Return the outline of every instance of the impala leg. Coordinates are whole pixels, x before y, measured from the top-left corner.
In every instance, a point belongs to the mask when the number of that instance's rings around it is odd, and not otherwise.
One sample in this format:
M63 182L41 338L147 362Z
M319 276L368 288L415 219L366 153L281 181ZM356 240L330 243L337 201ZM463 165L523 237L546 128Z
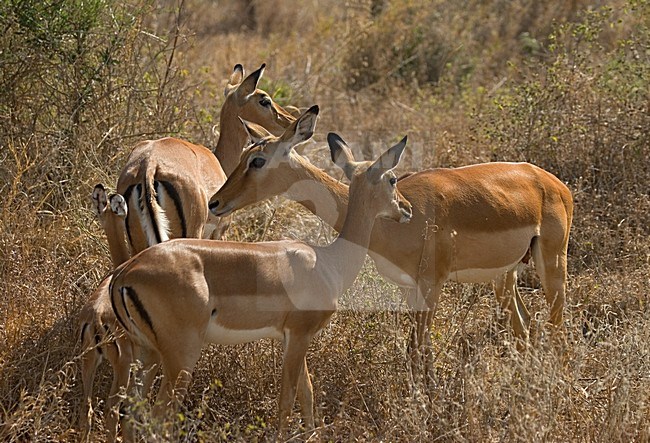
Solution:
M130 366L133 361L133 350L131 346L131 342L124 336L118 338L113 342L104 347L108 359L113 370L113 378L105 409L105 426L108 436L108 441L115 441L117 436L118 420L124 429L127 421L121 415L120 411L122 402L121 400L122 390L128 395L128 388L131 381L130 372L131 368ZM129 402L128 397L125 401Z
M517 287L517 268L515 267L495 280L495 293L498 301L505 316L499 319L500 326L500 330L505 330L504 320L509 320L515 335L518 340L518 346L528 341L530 319L530 315L521 297Z
M94 383L94 379L96 371L103 358L97 349L92 349L85 352L81 359L82 384L83 390L83 398L80 410L79 421L79 428L81 431L83 436L85 437L89 431L90 413L92 401L92 394Z
M409 345L409 351L412 373L414 380L419 380L422 375L429 375L433 373L433 362L431 336L434 316L440 295L442 285L433 285L428 281L423 279L418 282L418 290L407 289L405 294L407 301L413 312L414 325L412 329Z
M137 358L141 364L135 376L126 381L128 383L127 392L127 401L146 399L150 389L156 377L160 359L156 351L138 346L136 344L129 341L128 344L131 348L131 357L129 362L124 359L124 365L131 368L131 363ZM122 435L125 442L136 441L135 433L131 421L128 416L124 414L124 411L120 411L120 425L122 429ZM142 380L142 390L139 391L137 383ZM120 387L125 385L120 384Z
M185 397L192 379L192 374L201 353L201 341L191 340L184 340L185 346L179 346L177 351L166 356L162 355L161 365L163 374L160 388L155 403L153 411L153 416L159 419L163 420L169 410L174 411L178 405L182 402ZM193 342L200 344L197 346L193 346L189 344Z
M292 335L288 330L285 335L284 357L282 373L280 399L279 397L278 431L278 435L282 440L286 434L288 425L288 420L295 400L298 382L303 372L308 381L307 367L306 369L305 358L311 337L298 336ZM305 409L308 405L313 408L313 397L311 389L307 389L307 386L303 386L304 390L303 395L310 398L305 398ZM311 420L313 428L313 409L307 412L306 409L302 414Z
M550 315L549 322L557 329L562 325L566 286L567 272L567 266L566 245L553 243L540 237L532 249L534 262L536 270L541 280L545 295L546 301L550 308Z
M315 426L313 408L313 389L307 367L306 356L303 360L303 364L300 373L298 381L298 398L301 408L305 429L308 431L314 430Z
M134 353L139 356L139 360L142 361L142 369L141 373L142 383L142 398L147 398L157 374L160 364L160 357L156 351L134 346L135 351Z

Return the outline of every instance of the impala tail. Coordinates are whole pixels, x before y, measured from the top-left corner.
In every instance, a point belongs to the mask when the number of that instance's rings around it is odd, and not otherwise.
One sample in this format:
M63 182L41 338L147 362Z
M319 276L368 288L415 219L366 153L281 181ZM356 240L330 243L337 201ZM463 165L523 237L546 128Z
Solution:
M128 188L125 194L130 208L134 208L137 213L137 219L144 235L148 246L160 243L169 239L171 230L170 222L165 210L166 205L165 200L170 197L174 205L178 205L174 196L174 192L170 193L164 183L155 179L157 166L148 164L144 169L143 173L138 181L139 183ZM133 231L134 227L127 224L127 232L132 243Z

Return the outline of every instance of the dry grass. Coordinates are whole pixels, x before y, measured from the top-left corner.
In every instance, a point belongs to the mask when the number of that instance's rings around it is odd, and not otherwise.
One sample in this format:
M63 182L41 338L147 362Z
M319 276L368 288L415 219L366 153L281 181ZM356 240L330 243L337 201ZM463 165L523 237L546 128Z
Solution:
M314 343L308 356L315 387L319 439L336 441L650 441L650 314L647 291L650 280L650 169L649 162L650 6L646 0L580 2L396 0L390 1L233 1L137 2L126 7L110 1L0 3L0 146L0 438L4 441L76 441L75 421L80 397L76 314L109 266L107 245L89 210L88 199L95 182L114 183L131 145L139 139L173 134L210 146L217 143L211 127L217 122L225 80L236 62L251 70L266 61L268 67L264 85L281 102L323 109L314 143L304 149L310 160L334 174L323 149L325 132L337 131L365 156L409 133L409 170L493 160L532 161L561 177L573 189L576 208L571 242L565 342L552 344L543 326L547 311L534 272L523 275L524 297L538 314L533 326L534 346L522 355L511 348L508 335L494 334L497 308L489 286L447 285L436 319L434 378L426 388L412 383L405 353L410 322L398 290L378 276L370 261L342 302L344 308ZM145 422L140 431L175 441L254 441L272 437L281 357L279 345L266 341L238 347L209 347L202 358L181 423L172 428ZM238 213L229 237L244 241L294 237L324 244L332 238L331 230L296 205L279 200ZM109 374L104 369L97 384L99 399L108 392ZM90 440L103 439L101 407Z

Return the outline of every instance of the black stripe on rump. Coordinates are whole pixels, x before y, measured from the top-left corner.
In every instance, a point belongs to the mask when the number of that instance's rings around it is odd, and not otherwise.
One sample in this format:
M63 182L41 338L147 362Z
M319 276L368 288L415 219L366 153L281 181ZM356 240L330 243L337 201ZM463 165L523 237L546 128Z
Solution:
M149 315L142 304L137 294L133 288L129 287L123 287L121 291L123 301L124 303L124 297L125 291L128 295L136 309L139 315L149 327L153 333L155 338L156 335L153 324ZM132 318L130 314L126 308L126 304L124 304L125 309L129 318Z
M125 226L127 233L129 244L129 245L133 245L133 242L130 228L129 227L129 220L133 212L134 211L128 210L127 215L125 219ZM132 192L135 185L130 185L126 190L123 195L124 198L126 202L128 208L129 203Z
M83 341L85 333L85 332L88 326L88 323L84 323L81 329L80 337L80 341L82 342L83 345Z
M186 222L183 211L182 206L181 199L179 194L175 188L170 182L166 181L159 181L160 184L162 184L165 190L172 200L176 208L177 213L178 213L181 225L181 238L187 238L187 233Z
M115 300L113 296L113 281L115 280L111 280L110 284L109 289L111 304L112 308L117 319L120 325L127 331L129 331L129 329L126 325L125 321L123 320L119 314L119 312L116 307ZM124 305L123 295L122 298L122 303L125 311L126 311L126 307Z
M152 201L151 191L149 186L145 185L145 202L154 234L155 234L156 243L161 243L161 238L158 227L156 217L154 216L154 212L153 208Z

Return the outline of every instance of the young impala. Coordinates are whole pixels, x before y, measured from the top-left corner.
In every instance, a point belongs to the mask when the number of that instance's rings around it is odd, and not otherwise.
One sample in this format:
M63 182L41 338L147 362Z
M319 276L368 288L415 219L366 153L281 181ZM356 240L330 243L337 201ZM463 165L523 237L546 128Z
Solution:
M110 441L116 441L119 414L117 410L120 389L129 387L131 365L136 357L142 361L144 370L143 393L147 393L155 375L154 367L158 362L157 354L149 353L132 343L118 323L110 304L109 289L111 275L108 275L90 296L79 315L79 335L83 352L81 356L81 369L83 393L79 416L79 428L85 437L88 433L94 377L97 369L105 357L114 372L110 391L105 404L105 425ZM92 194L93 208L108 237L121 240L109 244L110 253L115 266L127 260L129 256L124 227L124 221L128 208L122 196L118 194L107 196L102 185L97 185Z
M375 162L355 162L350 151L335 134L328 136L333 159L351 179L349 210L338 239L326 247L311 246L297 241L282 241L257 243L216 242L205 240L174 240L149 248L133 258L117 270L110 287L112 304L118 319L133 340L158 352L162 358L163 379L157 401L156 413L161 414L172 398L182 399L203 346L207 343L236 344L266 338L276 338L284 343L284 355L279 403L278 430L282 436L297 393L306 427L314 429L313 394L305 357L312 338L325 326L336 309L339 296L353 283L363 263L375 218L379 216L406 223L411 217L410 204L404 200L395 185L397 180L392 170L397 164L405 146L406 138L391 148ZM311 138L318 110L314 105L273 144L293 145Z
M414 311L415 323L409 346L413 363L422 362L420 352L430 350L430 328L443 285L447 280L474 283L496 280L496 295L503 309L510 312L510 320L516 336L523 342L528 338L530 315L517 290L517 266L531 251L550 309L550 322L557 327L562 323L566 279L567 249L573 209L572 195L568 188L553 175L533 165L525 163L487 163L453 169L431 169L411 174L399 180L398 189L413 206L413 218L410 224L399 224L384 220L378 220L372 233L369 250L379 272L390 281L401 287L410 309ZM340 233L348 210L348 187L326 174L297 153L289 144L276 142L277 138L268 133L259 140L261 128L256 127L249 133L259 141L242 154L240 163L223 187L211 198L209 206L215 215L225 216L248 205L282 194L300 203Z

